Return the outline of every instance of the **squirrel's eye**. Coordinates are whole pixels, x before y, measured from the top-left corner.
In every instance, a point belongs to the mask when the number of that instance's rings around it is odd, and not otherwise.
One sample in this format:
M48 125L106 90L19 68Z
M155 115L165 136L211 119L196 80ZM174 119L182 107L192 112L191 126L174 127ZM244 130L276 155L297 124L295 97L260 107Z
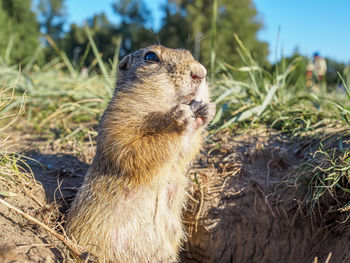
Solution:
M145 62L158 62L160 61L157 55L153 52L149 52L145 54L144 58Z

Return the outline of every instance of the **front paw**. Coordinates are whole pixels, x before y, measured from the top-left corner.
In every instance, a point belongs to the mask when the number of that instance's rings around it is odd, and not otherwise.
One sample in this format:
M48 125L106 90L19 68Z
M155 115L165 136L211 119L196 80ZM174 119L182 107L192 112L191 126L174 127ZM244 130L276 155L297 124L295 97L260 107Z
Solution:
M178 127L185 128L189 127L195 123L195 117L194 113L191 108L190 105L184 104L178 104L172 112L172 117L173 119L176 123Z
M216 104L214 103L203 103L199 101L193 101L188 105L190 105L192 110L194 113L196 118L195 120L197 124L197 125L202 126L208 125L213 118L215 114L216 110Z

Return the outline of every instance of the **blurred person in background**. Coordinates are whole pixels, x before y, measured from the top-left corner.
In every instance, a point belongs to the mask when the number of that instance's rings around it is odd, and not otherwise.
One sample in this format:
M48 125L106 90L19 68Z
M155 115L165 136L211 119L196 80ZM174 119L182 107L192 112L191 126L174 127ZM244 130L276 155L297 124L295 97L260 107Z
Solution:
M323 95L325 91L325 77L327 70L327 65L326 61L320 54L320 53L316 51L313 55L313 61L308 64L307 69L307 87L309 87L315 92L321 91L322 96Z

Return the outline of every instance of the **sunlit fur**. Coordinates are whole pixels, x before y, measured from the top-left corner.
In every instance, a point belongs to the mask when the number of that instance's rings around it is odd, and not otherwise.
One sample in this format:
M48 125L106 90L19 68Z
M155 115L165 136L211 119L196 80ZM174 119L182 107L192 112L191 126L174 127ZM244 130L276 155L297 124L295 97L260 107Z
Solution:
M160 46L151 46L129 55L120 62L116 91L101 120L95 157L86 175L84 183L77 195L68 214L67 233L81 245L87 248L103 262L177 262L178 252L185 235L181 220L182 212L186 202L186 188L188 181L185 175L185 171L200 149L202 142L202 130L214 116L215 108L211 103L204 124L200 126L196 125L194 115L188 104L189 100L198 99L205 103L209 103L209 95L205 80L196 80L191 77L191 72L206 73L204 67L194 60L188 51L180 49L170 49ZM142 57L150 50L154 51L160 59L160 63L146 63Z

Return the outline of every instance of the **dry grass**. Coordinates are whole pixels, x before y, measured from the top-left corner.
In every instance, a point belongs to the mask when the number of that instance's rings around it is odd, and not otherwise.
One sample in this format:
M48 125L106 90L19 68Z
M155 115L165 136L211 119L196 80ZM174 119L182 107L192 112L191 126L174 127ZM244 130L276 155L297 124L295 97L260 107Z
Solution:
M15 146L11 139L11 135L6 132L15 124L24 112L25 93L20 97L16 98L15 93L16 85L9 86L5 84L0 90L0 121L1 125L0 132L0 195L5 196L14 196L16 187L18 184L22 184L25 188L26 183L32 182L33 177L32 174L25 169L26 166L25 159L22 155L10 153L11 149ZM6 110L7 108L12 106L18 98L20 104L16 111L8 112Z

